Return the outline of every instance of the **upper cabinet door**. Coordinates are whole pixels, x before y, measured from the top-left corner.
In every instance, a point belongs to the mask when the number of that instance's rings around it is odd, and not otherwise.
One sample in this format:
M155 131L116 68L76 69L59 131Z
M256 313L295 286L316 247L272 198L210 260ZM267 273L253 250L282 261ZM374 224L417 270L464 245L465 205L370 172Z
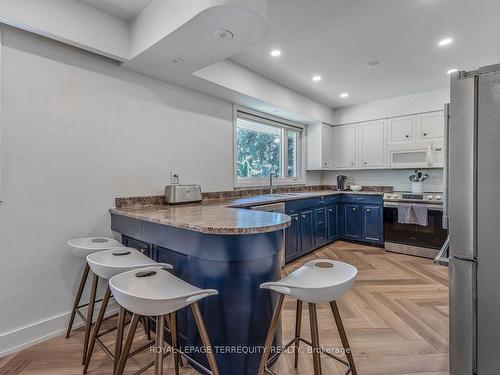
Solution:
M434 112L416 115L416 120L417 138L421 139L440 138L444 137L444 111L438 111Z
M332 145L333 129L330 125L323 124L322 127L322 168L327 169L333 168L333 152Z
M338 169L351 169L357 167L357 154L358 132L358 124L350 124L348 125L337 126L333 127L333 159L334 167Z
M414 116L405 116L401 117L392 118L388 119L388 142L402 142L414 140L413 131Z
M385 153L385 120L380 120L378 121L373 121L359 124L359 138L360 156L361 168L383 168L385 165L384 159Z

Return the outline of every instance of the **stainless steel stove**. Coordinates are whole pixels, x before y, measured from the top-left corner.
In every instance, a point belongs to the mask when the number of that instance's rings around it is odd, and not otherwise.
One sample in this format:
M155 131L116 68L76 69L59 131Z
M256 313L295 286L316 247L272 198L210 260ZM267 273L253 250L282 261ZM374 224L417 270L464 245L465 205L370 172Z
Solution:
M447 230L443 228L443 194L439 192L426 192L419 194L414 194L410 192L394 192L384 194L384 227L385 249L389 251L430 258L434 258L438 254L439 250L447 237ZM428 225L424 226L415 224L407 224L399 223L398 218L398 214L399 206L403 203L427 207L428 221Z

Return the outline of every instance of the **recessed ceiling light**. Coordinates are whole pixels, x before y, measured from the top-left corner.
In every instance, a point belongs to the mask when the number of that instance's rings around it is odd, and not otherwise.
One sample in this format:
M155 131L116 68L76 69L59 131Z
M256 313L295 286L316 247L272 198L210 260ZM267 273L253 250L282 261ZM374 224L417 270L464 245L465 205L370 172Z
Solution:
M374 60L375 61L371 61L366 64L367 69L368 68L371 68L376 66L380 64L380 61Z
M216 37L222 40L228 40L233 39L234 35L235 34L231 31L226 29L218 29L214 34Z
M312 77L312 80L316 82L320 81L322 78L321 76L317 75L316 75Z
M281 51L276 49L277 50L272 50L270 53L271 56L273 57L277 57L281 56Z
M442 47L445 46L446 46L452 43L453 41L454 40L450 38L446 38L441 40L440 40L438 44L438 45Z
M346 92L344 92L340 94L340 97L342 98L346 98L350 95Z
M180 64L184 63L184 60L182 58L178 57L175 57L171 59L171 62L175 64Z
M447 71L447 74L451 74L456 72L459 70L457 69L451 69Z

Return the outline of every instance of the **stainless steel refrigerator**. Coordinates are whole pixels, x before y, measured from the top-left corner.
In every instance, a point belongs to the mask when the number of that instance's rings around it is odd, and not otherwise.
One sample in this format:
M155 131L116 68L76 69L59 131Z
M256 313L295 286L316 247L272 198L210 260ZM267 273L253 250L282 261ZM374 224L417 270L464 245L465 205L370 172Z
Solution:
M450 309L450 375L500 375L500 170L500 65L485 67L472 72L458 72L451 77L451 95L449 108L448 159L445 173L448 185L447 194L447 208L449 219L449 246L448 250Z

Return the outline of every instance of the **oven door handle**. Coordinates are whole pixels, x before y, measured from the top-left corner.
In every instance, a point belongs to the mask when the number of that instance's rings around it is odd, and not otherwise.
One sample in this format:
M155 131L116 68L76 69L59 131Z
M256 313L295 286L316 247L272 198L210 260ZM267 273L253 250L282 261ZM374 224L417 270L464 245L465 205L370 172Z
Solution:
M449 247L449 235L446 240L440 250L438 254L434 260L434 263L444 266L448 267L449 265L449 258L444 256Z
M422 206L425 206L429 209L427 210L438 211L443 211L443 209L442 205L436 204L414 203L416 202L400 202L406 204L410 204ZM395 202L384 202L383 206L385 207L392 208L397 208L399 204Z

